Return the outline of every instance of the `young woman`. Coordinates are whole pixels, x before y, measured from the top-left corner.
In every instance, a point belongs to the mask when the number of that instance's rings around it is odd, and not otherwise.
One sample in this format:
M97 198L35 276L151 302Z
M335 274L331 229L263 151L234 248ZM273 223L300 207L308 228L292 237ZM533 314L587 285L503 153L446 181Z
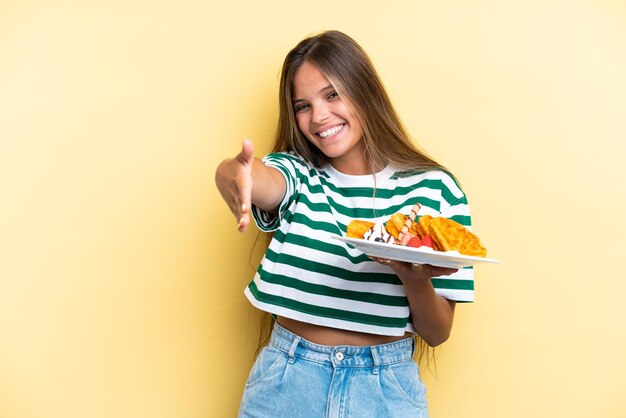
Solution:
M416 202L422 204L421 215L449 217L469 227L470 219L466 197L453 177L445 169L416 148L403 127L367 55L354 40L341 32L330 31L302 40L285 58L280 81L280 114L274 150L261 161L253 156L253 143L244 140L240 154L221 163L216 172L216 184L238 222L238 229L244 232L253 218L260 229L274 234L256 275L244 292L254 306L272 314L276 322L268 345L260 352L247 381L239 412L241 417L428 417L428 412L423 382L413 357L416 335L432 347L443 343L450 335L456 301L473 301L473 277L471 269L458 270L372 258L330 236L345 235L347 224L353 219L384 221L397 212L408 214Z

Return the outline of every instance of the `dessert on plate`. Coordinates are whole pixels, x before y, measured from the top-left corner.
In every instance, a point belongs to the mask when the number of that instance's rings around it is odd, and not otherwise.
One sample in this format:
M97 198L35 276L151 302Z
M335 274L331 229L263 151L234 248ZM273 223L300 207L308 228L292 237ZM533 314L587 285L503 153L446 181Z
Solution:
M398 212L393 215L385 222L376 223L363 220L353 220L348 224L346 237L351 238L356 238L396 245L401 245L418 248L427 247L439 252L455 251L464 255L482 257L486 257L488 251L481 243L479 238L464 226L450 219L441 217L433 217L429 215L417 216L421 205L415 204L408 216Z

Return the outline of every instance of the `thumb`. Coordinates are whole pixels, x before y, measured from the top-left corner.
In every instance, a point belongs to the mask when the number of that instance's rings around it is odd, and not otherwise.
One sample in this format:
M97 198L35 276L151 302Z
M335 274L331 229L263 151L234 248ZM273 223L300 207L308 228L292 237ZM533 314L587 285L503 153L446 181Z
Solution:
M247 165L252 164L254 153L254 147L252 142L248 139L244 139L242 143L242 147L241 151L236 158L242 163Z

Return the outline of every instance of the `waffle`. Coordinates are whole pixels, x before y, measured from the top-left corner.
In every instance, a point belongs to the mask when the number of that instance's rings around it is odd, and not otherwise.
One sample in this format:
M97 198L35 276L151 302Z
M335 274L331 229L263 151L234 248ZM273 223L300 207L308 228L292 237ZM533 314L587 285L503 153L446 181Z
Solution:
M440 248L440 251L457 251L462 254L472 256L485 257L487 253L486 249L480 242L479 238L462 225L450 219L439 217L433 218L428 215L420 217L418 224L418 230L422 228L432 237L434 244Z
M436 238L430 228L431 221L434 219L429 215L425 215L419 218L418 222L415 223L416 227L416 233L420 238L424 238L426 235L431 236L433 243L433 249L437 251L446 251L444 248Z
M363 235L371 228L376 224L372 222L361 220L353 220L347 225L347 230L346 237L351 238L363 238Z
M407 217L401 213L396 213L392 215L385 225L386 230L397 240L402 229L405 223Z

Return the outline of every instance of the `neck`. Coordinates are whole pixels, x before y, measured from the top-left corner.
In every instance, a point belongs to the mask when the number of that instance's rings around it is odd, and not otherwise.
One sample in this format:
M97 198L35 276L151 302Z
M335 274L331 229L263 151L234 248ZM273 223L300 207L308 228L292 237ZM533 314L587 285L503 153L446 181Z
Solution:
M362 158L354 158L354 156L349 156L334 158L330 160L330 164L338 171L344 174L351 175L366 175L375 173L385 168L371 162L363 155Z
M336 170L344 174L351 175L364 175L371 174L375 172L371 166L366 162L359 163L354 161L345 163L340 161L332 160L330 163Z

